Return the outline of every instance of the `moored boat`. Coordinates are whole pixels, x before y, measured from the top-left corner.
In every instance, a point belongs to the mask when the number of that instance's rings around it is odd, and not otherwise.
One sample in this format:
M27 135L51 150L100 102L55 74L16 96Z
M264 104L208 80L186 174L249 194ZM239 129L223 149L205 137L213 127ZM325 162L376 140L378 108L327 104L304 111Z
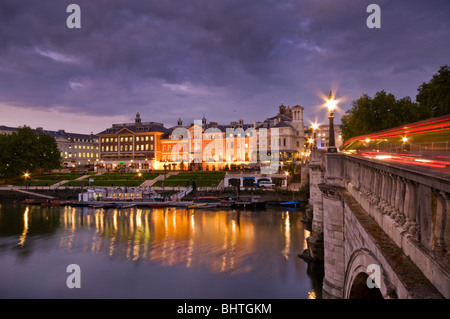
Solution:
M266 202L264 201L236 201L232 207L234 208L241 209L265 209L266 207Z
M42 207L60 206L62 206L66 205L66 201L58 200L45 200L39 205Z
M26 199L21 203L28 205L39 205L45 201L47 200L44 199Z
M150 203L146 206L153 208L163 207L167 207L171 205L170 204L166 202L152 202L154 203Z
M279 205L282 205L283 207L294 208L300 208L301 204L300 202L296 201L292 201L294 200L290 201L284 202Z

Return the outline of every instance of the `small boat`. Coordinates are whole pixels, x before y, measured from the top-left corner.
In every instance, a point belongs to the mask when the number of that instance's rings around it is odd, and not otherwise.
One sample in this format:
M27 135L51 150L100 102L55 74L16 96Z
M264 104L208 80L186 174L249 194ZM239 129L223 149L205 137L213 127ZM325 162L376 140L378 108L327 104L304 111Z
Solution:
M39 205L42 207L60 206L61 206L65 205L65 201L57 200L45 200Z
M195 197L193 201L195 203L203 203L207 205L200 206L203 208L206 207L210 208L223 207L231 207L234 203L234 201L228 201L228 200L213 196L198 196L200 197Z
M195 197L193 201L195 203L219 203L220 201L221 200L217 197L213 196L197 196L199 197Z
M114 205L114 209L115 208L123 209L130 208L137 206L137 204L131 203L132 204L122 203L115 203Z
M281 203L281 204L283 207L296 208L300 208L301 203L297 201L289 201L285 202Z
M85 202L73 202L69 204L69 206L74 207L88 207L92 205L91 203Z
M187 208L190 209L200 208L201 207L206 206L206 203L196 203L198 204L187 205Z
M238 201L234 203L233 208L244 209L265 209L266 207L266 202L264 201Z
M166 202L152 202L154 203L150 203L146 206L153 208L163 207L167 207L171 205L170 204Z
M93 203L95 204L91 204L90 207L98 209L103 209L101 208L105 209L112 208L117 208L115 204L113 203Z
M47 200L44 199L26 199L21 203L28 205L39 205L45 201Z

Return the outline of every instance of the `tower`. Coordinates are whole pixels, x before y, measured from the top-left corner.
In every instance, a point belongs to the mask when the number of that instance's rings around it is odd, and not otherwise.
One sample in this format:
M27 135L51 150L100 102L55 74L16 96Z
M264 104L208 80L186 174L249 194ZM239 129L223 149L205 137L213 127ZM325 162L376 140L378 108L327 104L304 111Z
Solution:
M202 127L205 128L206 126L206 122L207 122L204 114L203 113L202 123Z
M141 124L141 120L139 112L136 114L135 120L135 124Z
M306 140L304 134L303 112L304 108L300 105L296 105L291 108L292 114L292 122L291 124L295 131L294 134L294 147L296 151L300 153L304 151L304 144Z

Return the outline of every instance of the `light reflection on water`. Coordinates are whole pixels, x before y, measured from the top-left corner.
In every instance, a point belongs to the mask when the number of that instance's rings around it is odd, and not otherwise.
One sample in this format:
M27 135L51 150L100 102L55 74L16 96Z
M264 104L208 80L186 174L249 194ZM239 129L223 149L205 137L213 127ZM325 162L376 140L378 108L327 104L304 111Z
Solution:
M265 211L199 210L172 208L158 208L100 209L73 207L54 207L24 206L17 204L11 207L3 205L0 211L0 255L8 257L0 260L0 269L8 269L3 276L0 272L0 297L56 297L89 297L202 298L306 298L318 297L316 279L309 277L306 270L307 266L297 255L303 251L308 233L301 221L303 212L271 209ZM84 282L89 279L90 288L82 288L74 294L62 284L55 289L54 269L65 263L80 263ZM42 268L47 270L37 276L29 274L21 276L30 269ZM27 285L30 280L47 282L42 288ZM113 277L115 288L99 284ZM164 284L173 281L183 284L183 288L175 288ZM160 283L157 291L149 291L148 286ZM56 277L62 278L68 275L62 271ZM133 287L129 287L128 277L132 277ZM113 267L121 268L119 274ZM153 277L151 283L146 281Z

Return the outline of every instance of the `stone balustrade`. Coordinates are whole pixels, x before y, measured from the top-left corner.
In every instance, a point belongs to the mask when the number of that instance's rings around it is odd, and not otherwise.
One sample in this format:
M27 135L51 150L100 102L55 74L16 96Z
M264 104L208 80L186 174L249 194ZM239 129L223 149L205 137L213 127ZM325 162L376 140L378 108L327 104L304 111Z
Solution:
M397 233L412 239L429 253L440 258L444 257L448 261L448 249L450 245L450 180L448 176L415 171L411 168L402 168L377 161L346 155L345 160L345 170L343 184L358 201L383 229L387 228L386 218L389 218ZM390 234L399 246L401 246L401 239L390 230Z

